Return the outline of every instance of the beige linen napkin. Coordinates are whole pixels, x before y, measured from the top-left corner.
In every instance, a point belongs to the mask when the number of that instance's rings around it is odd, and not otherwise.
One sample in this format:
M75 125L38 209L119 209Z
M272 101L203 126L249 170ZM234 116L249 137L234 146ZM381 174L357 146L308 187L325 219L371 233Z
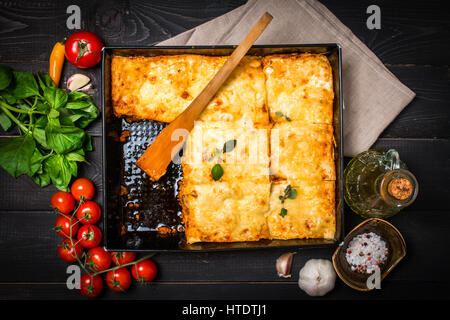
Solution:
M344 155L353 156L369 148L387 126L414 97L415 93L401 83L365 45L322 4L313 0L249 0L246 4L228 13L161 43L158 45L213 45L238 44L265 11L269 12L274 18L271 23L256 42L258 44L297 44L320 43L338 43L342 46L343 58L343 88L345 105L344 116Z

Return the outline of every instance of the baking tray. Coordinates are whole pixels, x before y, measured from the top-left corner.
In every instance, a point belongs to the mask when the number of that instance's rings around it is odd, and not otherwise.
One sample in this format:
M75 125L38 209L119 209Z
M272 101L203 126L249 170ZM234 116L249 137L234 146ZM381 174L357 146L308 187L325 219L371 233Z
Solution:
M158 182L152 182L134 163L166 125L155 121L128 122L114 116L110 93L111 89L110 63L112 55L131 56L153 56L183 54L230 55L235 46L118 47L105 47L102 52L103 161L104 233L104 245L107 250L119 251L213 251L241 249L292 247L307 247L312 248L334 246L342 240L344 223L343 206L343 120L342 72L341 49L340 44L282 45L255 45L249 50L248 55L266 56L270 54L293 53L320 53L327 56L332 66L335 96L334 101L334 117L333 122L336 145L334 150L336 171L336 233L334 239L262 240L255 242L219 243L208 243L186 244L184 229L180 216L181 210L177 196L178 190L178 182L182 177L181 166L171 163L165 175ZM161 234L156 231L161 225L177 229L174 233ZM131 133L124 143L120 140L123 131Z

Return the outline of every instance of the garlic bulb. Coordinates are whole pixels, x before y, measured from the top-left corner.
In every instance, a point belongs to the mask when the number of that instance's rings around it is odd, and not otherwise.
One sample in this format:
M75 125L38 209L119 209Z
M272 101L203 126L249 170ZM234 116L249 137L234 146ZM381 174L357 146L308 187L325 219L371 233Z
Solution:
M306 292L309 296L323 296L334 288L336 278L336 274L333 268L332 264L329 260L319 259L310 259L304 266L300 271L299 276L299 287Z
M293 258L293 255L297 253L295 252L289 252L291 253L286 253L279 257L276 262L276 268L279 277L287 278L291 277L291 276L290 272Z

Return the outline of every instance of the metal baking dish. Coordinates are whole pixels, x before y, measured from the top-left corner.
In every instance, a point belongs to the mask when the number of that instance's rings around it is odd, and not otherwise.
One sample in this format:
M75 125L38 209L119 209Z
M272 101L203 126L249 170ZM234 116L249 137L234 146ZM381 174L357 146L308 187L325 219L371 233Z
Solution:
M158 182L152 182L134 163L163 128L166 124L150 121L130 122L114 117L110 94L111 88L110 63L112 55L131 56L152 56L182 54L230 55L235 46L155 47L104 47L102 54L102 96L103 118L103 157L104 241L106 250L123 251L215 251L219 250L282 247L315 247L332 246L341 241L343 233L343 173L342 112L343 108L341 66L341 47L337 44L310 44L308 45L257 45L252 47L247 54L262 56L283 53L321 53L327 55L333 70L335 98L334 103L334 132L336 143L335 149L336 181L336 232L334 240L316 239L272 240L263 240L256 242L186 244L180 215L181 210L177 196L178 182L182 177L181 167L172 163L167 172ZM156 231L159 226L175 228L179 231L162 235ZM131 134L126 143L120 141L121 133L127 131Z

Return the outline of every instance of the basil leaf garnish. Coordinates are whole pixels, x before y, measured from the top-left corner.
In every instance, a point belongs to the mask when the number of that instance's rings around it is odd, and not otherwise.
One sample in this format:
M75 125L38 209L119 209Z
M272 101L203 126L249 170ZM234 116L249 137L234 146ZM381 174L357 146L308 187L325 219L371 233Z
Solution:
M232 139L234 140L230 140L225 143L223 147L223 153L225 153L232 152L234 149L236 145L237 141L238 140Z
M224 171L221 165L219 164L215 164L211 170L211 172L212 176L215 181L219 180L223 175Z

